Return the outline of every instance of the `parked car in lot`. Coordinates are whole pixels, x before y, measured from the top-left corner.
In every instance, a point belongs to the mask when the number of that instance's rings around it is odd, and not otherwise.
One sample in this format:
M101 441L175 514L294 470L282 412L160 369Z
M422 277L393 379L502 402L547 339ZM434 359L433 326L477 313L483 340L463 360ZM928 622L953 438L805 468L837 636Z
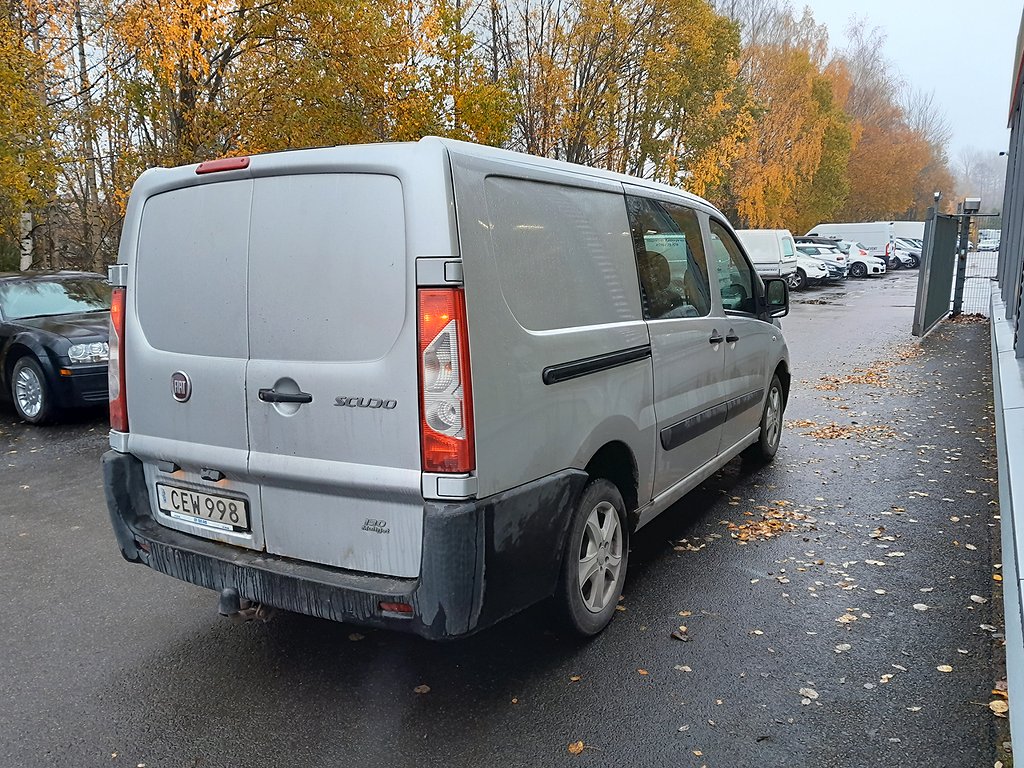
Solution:
M828 278L830 273L828 267L820 260L804 254L798 249L796 254L797 260L797 269L787 277L787 282L791 290L804 290L807 286L817 284Z
M1000 246L1000 241L992 239L980 239L977 246L977 251L998 251Z
M761 279L724 216L700 197L642 179L491 148L430 137L408 144L355 145L226 159L142 174L130 195L113 282L110 448L102 460L106 495L117 541L125 559L219 592L221 612L232 615L259 605L445 639L473 632L551 596L569 627L586 636L610 622L623 590L631 535L740 453L767 462L777 451L791 377L787 347L778 319L789 311L785 279Z
M798 252L822 262L829 272L827 280L841 280L847 278L849 269L846 258L837 247L817 244L801 244L797 246Z
M861 278L870 275L880 275L886 273L886 264L884 259L871 256L868 247L859 242L843 239L835 239L831 237L804 236L795 238L798 244L815 245L837 247L846 256L850 277Z
M885 260L888 269L910 268L916 266L919 261L895 245L896 230L894 222L878 221L859 223L820 223L807 232L807 237L832 237L851 240L866 245L871 255ZM904 231L923 233L923 222L898 222L907 226Z
M843 240L837 244L847 257L850 277L861 278L873 275L881 275L886 273L887 267L885 259L870 254L870 250L864 245L858 242Z
M912 240L907 238L897 237L895 240L896 247L909 254L913 260L912 267L916 267L920 265L920 261L922 252L922 247L918 245Z
M104 404L108 396L108 332L111 291L105 277L91 273L67 271L0 273L0 396L10 400L21 418L37 425L56 419L62 409Z
M894 270L918 268L920 262L920 258L898 244L891 248L885 249L882 252L888 254L887 263L889 268Z

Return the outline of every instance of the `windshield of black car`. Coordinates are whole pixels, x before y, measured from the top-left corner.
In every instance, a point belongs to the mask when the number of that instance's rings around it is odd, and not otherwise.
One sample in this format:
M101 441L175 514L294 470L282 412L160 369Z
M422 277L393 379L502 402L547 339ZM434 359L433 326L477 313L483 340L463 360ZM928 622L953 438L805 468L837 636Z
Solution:
M102 279L75 278L73 279L32 280L0 282L0 308L5 319L12 320L34 317L105 311L109 311L111 298L111 287Z

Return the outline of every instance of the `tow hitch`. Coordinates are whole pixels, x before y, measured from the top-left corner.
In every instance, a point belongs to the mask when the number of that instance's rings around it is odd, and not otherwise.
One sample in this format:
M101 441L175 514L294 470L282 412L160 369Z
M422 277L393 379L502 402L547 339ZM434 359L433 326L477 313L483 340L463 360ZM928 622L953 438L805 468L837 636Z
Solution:
M276 613L276 609L272 607L253 602L245 598L241 598L235 588L224 588L220 594L218 604L218 614L230 618L233 622L240 623L255 620L266 622L270 621Z

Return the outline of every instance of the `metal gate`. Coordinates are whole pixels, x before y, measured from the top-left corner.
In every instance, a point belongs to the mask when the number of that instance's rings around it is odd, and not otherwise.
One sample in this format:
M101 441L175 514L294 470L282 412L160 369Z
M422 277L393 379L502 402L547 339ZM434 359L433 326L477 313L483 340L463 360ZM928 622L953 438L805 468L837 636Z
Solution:
M912 332L914 336L924 336L940 321L949 315L972 314L988 315L991 290L990 283L996 278L998 253L993 251L975 252L967 250L972 214L938 215L930 207L925 226L925 235L918 281L918 288Z
M918 287L912 331L914 336L923 336L951 312L951 299L954 272L957 262L957 238L958 222L957 217L937 214L934 208L929 208L925 226L925 234L918 280Z

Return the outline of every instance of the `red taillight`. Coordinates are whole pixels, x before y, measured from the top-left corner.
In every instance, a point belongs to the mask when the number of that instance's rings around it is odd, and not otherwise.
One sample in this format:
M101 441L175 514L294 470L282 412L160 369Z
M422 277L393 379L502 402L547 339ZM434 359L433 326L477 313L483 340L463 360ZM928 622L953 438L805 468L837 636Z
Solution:
M464 292L460 289L420 289L419 294L419 337L421 400L420 408L423 469L431 472L466 473L474 468L473 424L468 339Z
M196 175L201 175L209 173L244 169L248 167L250 162L249 157L235 157L233 158L222 158L201 163L196 170Z
M108 380L110 423L112 431L129 432L126 401L124 347L125 305L125 287L114 287L112 293L110 316L109 343Z

